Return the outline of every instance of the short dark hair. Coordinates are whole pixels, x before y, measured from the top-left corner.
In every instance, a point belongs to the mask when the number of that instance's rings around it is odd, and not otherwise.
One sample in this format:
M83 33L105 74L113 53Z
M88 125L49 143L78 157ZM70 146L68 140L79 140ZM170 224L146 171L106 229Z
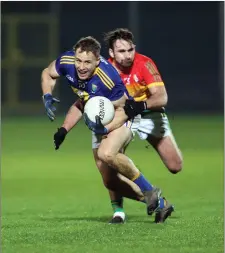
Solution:
M113 48L114 42L119 39L122 39L129 42L133 43L134 37L131 31L126 28L117 28L117 29L110 31L104 34L104 41L108 48L114 49Z
M95 38L91 36L86 36L88 37L83 37L73 46L73 50L75 51L80 48L81 52L85 51L88 52L92 52L96 57L97 59L100 55L101 47L101 45Z

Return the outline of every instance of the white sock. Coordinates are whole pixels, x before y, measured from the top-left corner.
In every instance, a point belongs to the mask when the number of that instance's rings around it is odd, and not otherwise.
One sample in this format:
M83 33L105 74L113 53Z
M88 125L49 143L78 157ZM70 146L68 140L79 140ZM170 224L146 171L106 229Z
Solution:
M125 213L123 212L116 212L113 214L113 218L117 216L118 218L118 216L122 218L123 222L125 219Z

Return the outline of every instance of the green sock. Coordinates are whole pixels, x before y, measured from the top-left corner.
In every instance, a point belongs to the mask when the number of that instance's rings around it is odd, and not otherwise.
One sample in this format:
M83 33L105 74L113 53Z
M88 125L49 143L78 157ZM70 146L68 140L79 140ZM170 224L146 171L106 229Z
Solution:
M111 203L114 213L117 212L124 212L123 207L123 198L121 197L120 199L111 201Z

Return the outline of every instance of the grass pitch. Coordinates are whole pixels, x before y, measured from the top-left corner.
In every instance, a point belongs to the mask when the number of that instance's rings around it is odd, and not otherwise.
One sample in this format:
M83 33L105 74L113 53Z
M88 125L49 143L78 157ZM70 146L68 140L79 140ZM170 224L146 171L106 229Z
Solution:
M224 204L223 177L223 117L218 116L206 117L176 117L170 122L177 141L183 153L184 159L184 167L182 173L175 175L169 174L152 148L145 149L146 143L137 139L130 146L128 153L147 178L154 184L162 188L164 194L175 206L176 212L163 224L153 224L153 217L147 217L144 204L125 199L125 209L127 216L127 223L123 225L107 225L112 213L107 191L103 186L100 175L95 166L91 151L91 132L81 123L69 134L58 152L54 150L52 141L54 133L63 120L61 117L52 123L48 121L47 117L34 119L30 118L14 118L2 120L2 159L1 164L2 180L2 253L92 253L96 252L111 253L145 252L160 253L223 253L223 210Z

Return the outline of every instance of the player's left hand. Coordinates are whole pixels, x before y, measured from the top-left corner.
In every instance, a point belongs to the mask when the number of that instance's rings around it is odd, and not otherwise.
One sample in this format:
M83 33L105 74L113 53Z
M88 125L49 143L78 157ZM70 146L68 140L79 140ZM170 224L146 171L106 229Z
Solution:
M51 121L54 121L55 117L54 111L56 111L56 109L53 105L56 101L56 103L60 103L60 100L54 97L49 93L48 92L47 94L43 95L43 101L46 111L47 115Z
M95 132L95 133L100 135L104 135L108 133L108 131L103 125L101 122L100 117L96 115L96 122L92 122L89 118L85 112L83 115L85 123L91 131Z
M126 100L124 108L124 110L129 119L134 117L139 114L140 114L145 110L147 109L147 103L144 101L137 102L133 100Z

